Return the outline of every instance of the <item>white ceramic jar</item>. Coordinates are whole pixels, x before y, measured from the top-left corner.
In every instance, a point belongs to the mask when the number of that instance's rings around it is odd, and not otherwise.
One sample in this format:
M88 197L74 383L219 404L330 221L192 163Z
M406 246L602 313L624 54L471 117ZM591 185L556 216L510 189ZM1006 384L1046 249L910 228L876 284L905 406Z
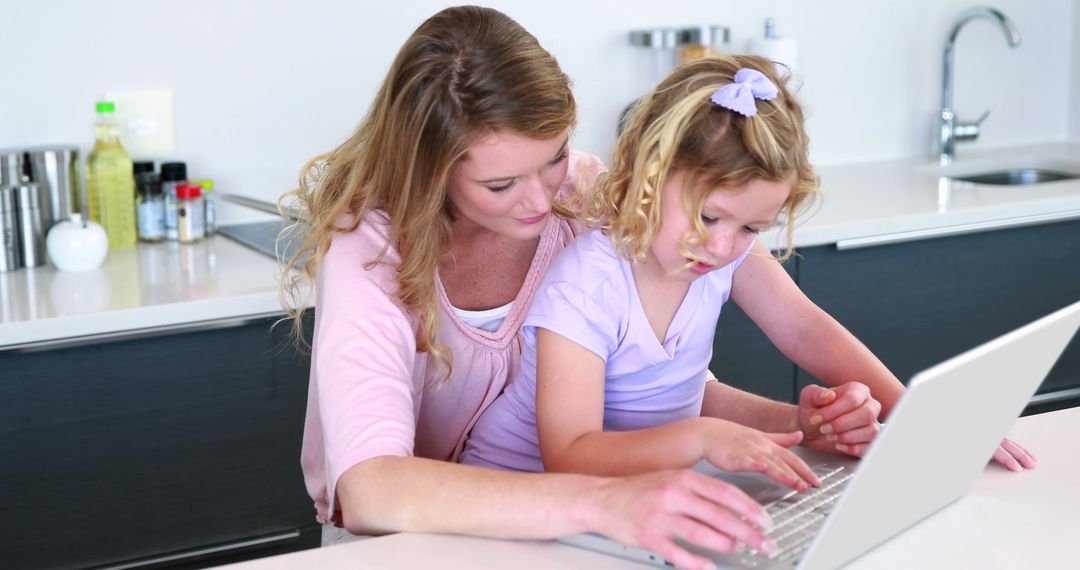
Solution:
M91 221L83 221L82 216L76 213L71 215L69 220L57 223L48 232L46 242L48 255L54 265L61 271L85 271L99 267L105 259L108 248L108 239L102 226Z

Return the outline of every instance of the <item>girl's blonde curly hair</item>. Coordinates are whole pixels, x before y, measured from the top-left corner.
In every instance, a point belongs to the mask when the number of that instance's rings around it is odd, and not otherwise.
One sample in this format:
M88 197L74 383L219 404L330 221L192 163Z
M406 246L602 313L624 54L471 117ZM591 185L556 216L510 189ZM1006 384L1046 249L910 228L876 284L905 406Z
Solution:
M660 192L673 170L685 173L684 206L693 225L683 244L705 242L708 233L701 219L702 205L709 193L719 188L742 185L754 179L792 182L792 191L779 213L786 227L787 246L780 259L790 257L795 215L818 193L818 180L808 160L808 144L802 108L787 86L787 76L778 76L774 63L756 56L724 56L704 58L682 65L637 103L617 144L609 171L599 179L586 215L592 223L605 229L617 250L629 260L643 259L661 224ZM757 114L747 118L709 100L719 88L733 82L735 73L743 67L760 71L780 89L773 100L756 100Z

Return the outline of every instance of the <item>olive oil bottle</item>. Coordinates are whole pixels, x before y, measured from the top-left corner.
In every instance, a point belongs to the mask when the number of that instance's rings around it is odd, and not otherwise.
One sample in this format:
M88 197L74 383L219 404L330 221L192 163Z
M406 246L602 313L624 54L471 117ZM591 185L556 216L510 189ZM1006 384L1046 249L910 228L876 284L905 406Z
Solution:
M102 225L106 232L110 248L133 246L136 242L137 232L135 202L135 189L132 160L119 141L120 130L114 115L115 107L114 102L98 102L95 129L96 142L88 157L87 167L87 196L90 218Z

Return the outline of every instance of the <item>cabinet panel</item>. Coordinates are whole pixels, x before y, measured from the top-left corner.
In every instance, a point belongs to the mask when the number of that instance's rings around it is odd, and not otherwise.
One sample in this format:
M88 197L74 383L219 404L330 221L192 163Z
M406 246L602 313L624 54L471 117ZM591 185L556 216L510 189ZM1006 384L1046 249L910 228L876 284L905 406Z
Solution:
M299 461L307 388L308 362L289 346L284 325L271 333L267 320L241 326L49 350L0 354L0 401L5 409L0 416L0 451L5 483L0 488L0 536L4 536L0 566L7 568L87 567L158 556L311 527L315 524L312 504L305 491ZM318 546L318 533L307 533L277 550Z
M732 300L724 305L718 322L710 368L718 379L732 386L772 399L785 402L795 402L797 397L795 386L795 366L771 342L757 326ZM795 257L791 257L784 265L789 274L797 281Z
M838 251L833 245L801 249L800 286L807 295L855 334L905 383L915 373L1080 299L1080 222L1065 222L845 251ZM1075 337L1040 389L1041 393L1080 385L1080 340ZM799 370L799 387L814 379L808 374Z

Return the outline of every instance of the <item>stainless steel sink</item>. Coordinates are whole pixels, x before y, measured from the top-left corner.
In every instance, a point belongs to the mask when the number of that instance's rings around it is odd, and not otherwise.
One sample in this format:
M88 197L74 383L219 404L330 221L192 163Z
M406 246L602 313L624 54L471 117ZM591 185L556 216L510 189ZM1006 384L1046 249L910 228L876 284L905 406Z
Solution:
M954 179L978 184L1001 185L1024 185L1069 180L1080 178L1080 174L1056 170L1032 168L1022 168L951 177Z

